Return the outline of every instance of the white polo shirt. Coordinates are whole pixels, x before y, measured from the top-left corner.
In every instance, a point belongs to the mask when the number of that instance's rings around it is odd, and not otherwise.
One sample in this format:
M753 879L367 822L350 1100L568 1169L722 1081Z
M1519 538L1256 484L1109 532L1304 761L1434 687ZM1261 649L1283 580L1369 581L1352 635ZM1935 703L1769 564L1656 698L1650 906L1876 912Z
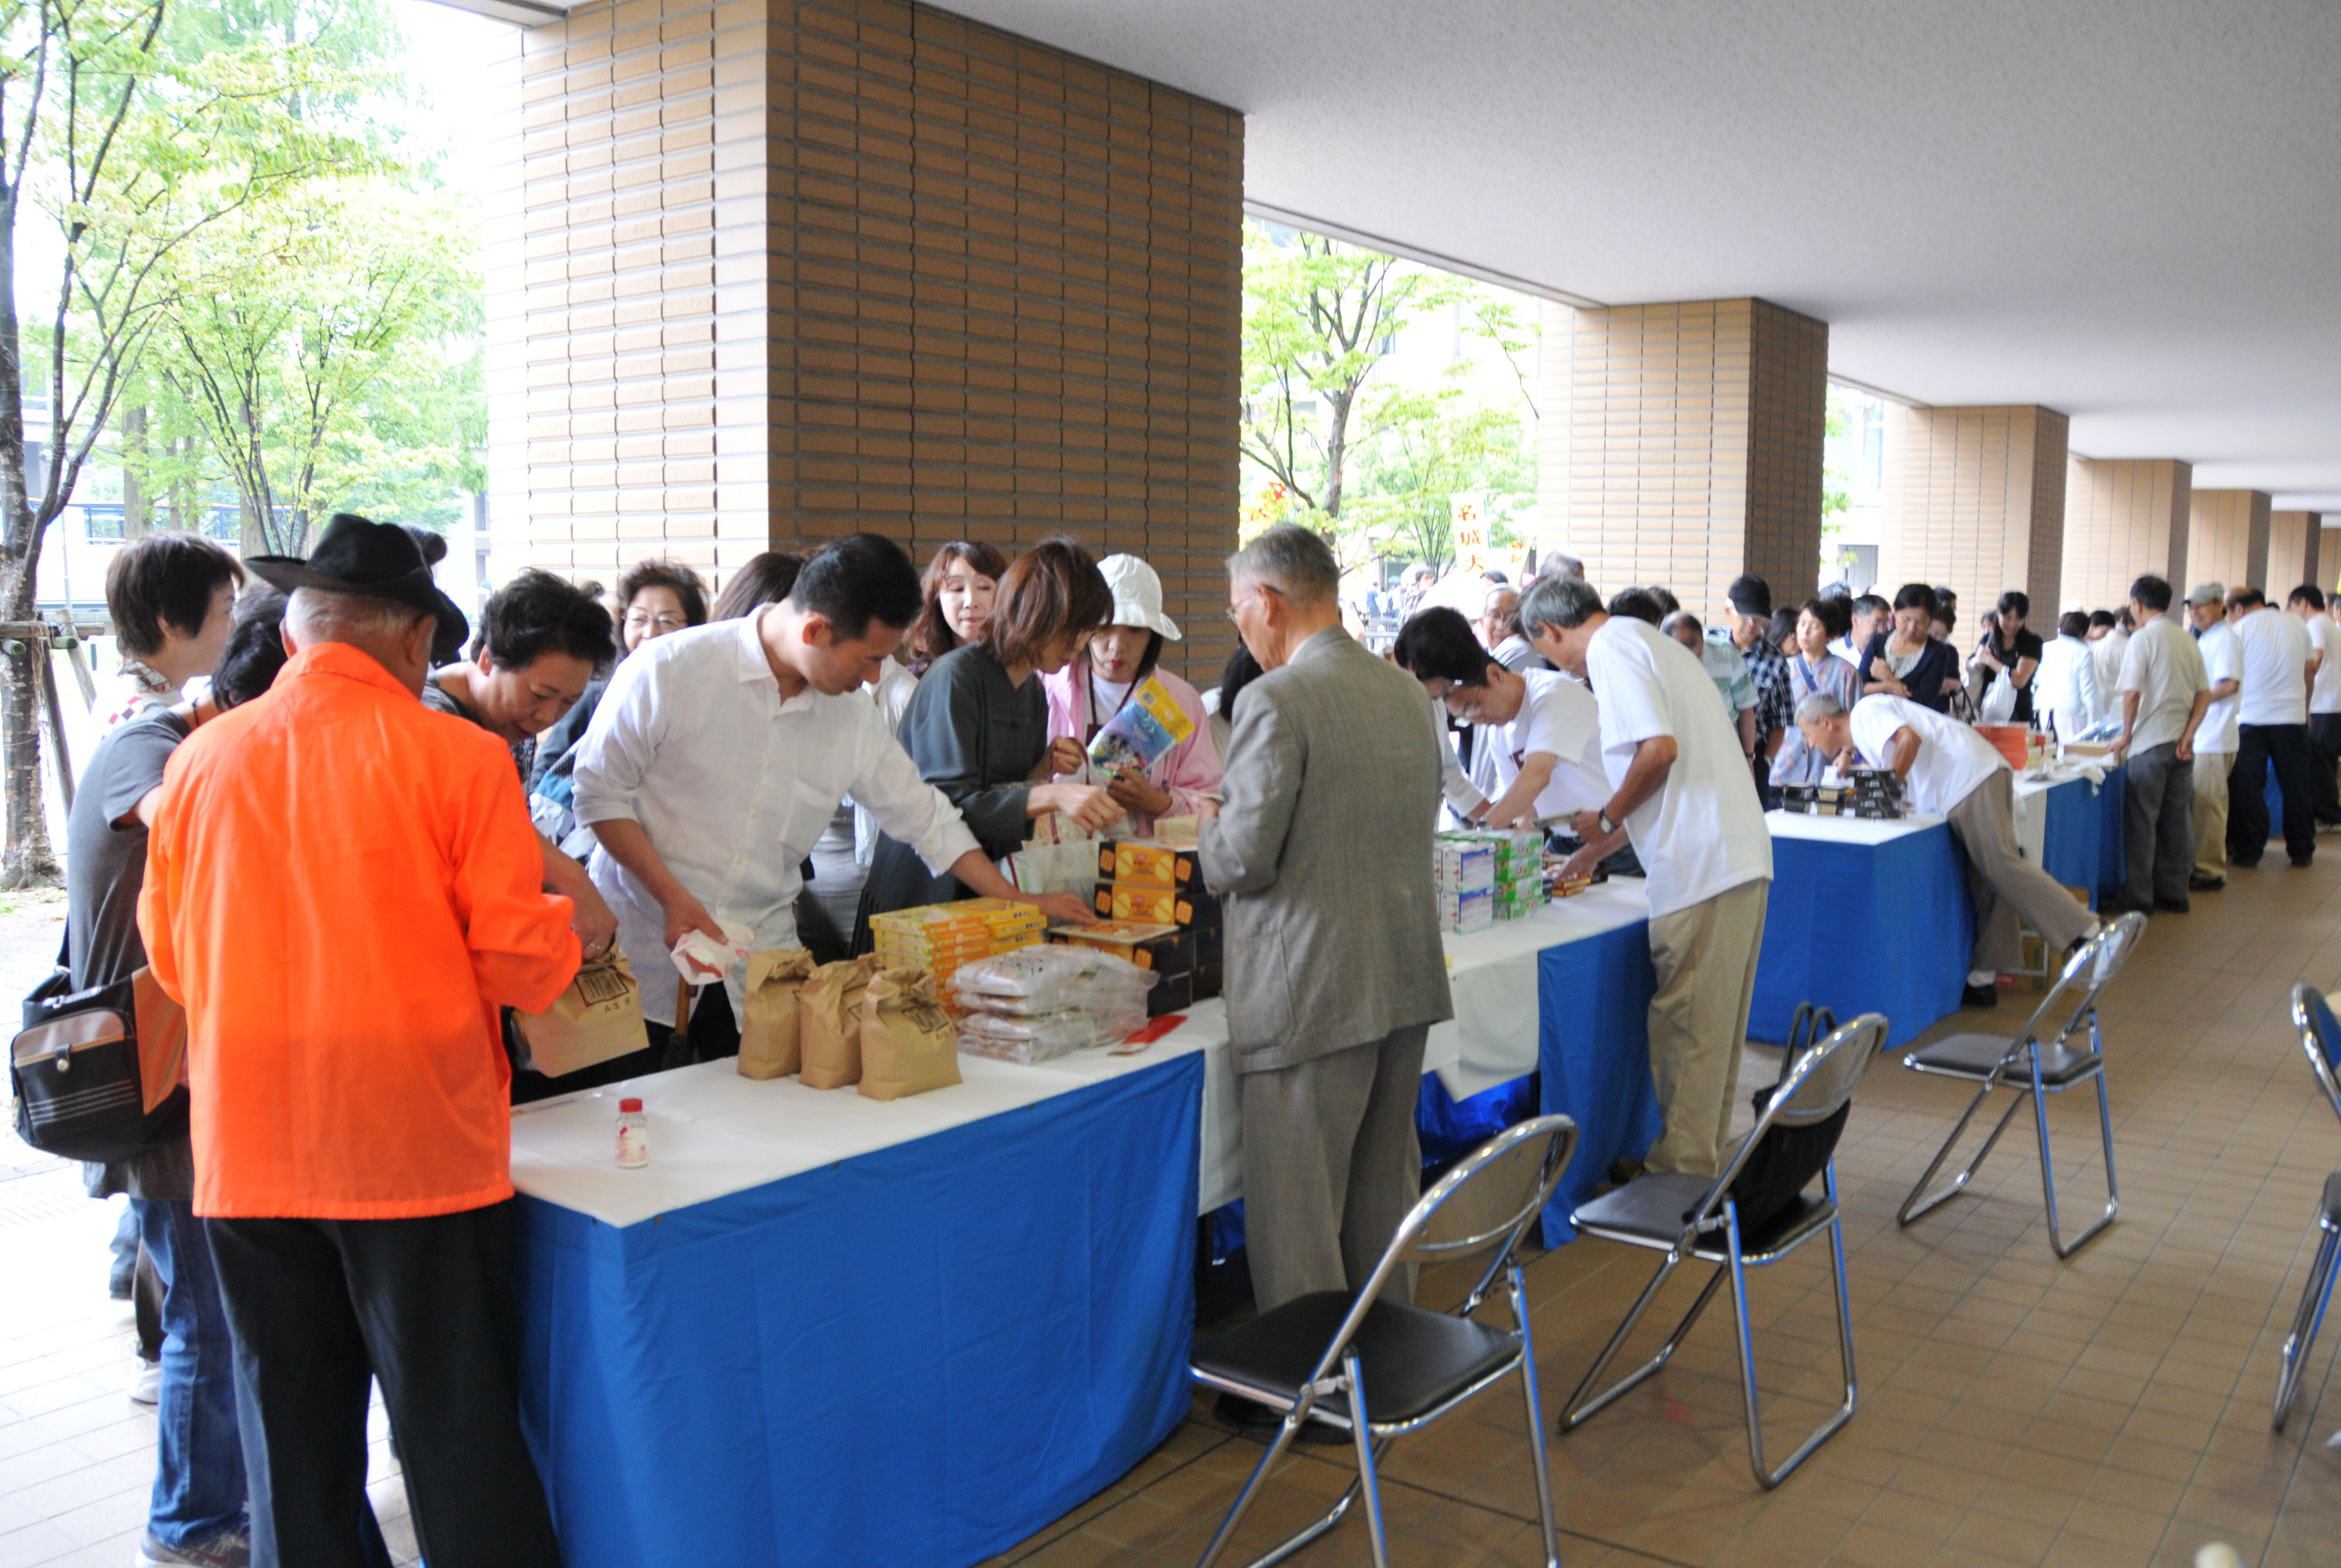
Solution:
M1907 727L1916 734L1920 744L1906 783L1906 798L1921 813L1944 816L1998 770L2010 768L2006 758L1969 725L1904 698L1880 694L1861 698L1851 714L1851 731L1855 747L1871 766L1890 768L1895 754L1895 737Z
M2242 653L2244 671L2238 719L2245 725L2306 724L2308 716L2306 667L2312 650L2310 634L2299 618L2270 606L2253 611L2233 624Z
M1557 763L1549 782L1535 799L1534 809L1540 817L1600 808L1612 794L1604 768L1597 700L1583 684L1556 670L1532 669L1520 672L1528 689L1519 710L1510 724L1484 727L1495 785L1491 800L1509 789L1527 756L1539 752L1553 754Z
M2204 663L2193 638L2167 614L2153 616L2131 636L2125 650L2117 690L2121 694L2138 693L2139 702L2129 744L2131 756L2180 739L2197 694L2209 688Z
M2309 703L2311 714L2341 713L2341 630L2326 612L2320 612L2304 621L2314 648L2324 655L2314 676Z
M1771 839L1738 738L1698 657L1645 622L1612 615L1592 634L1587 652L1588 681L1598 704L1603 766L1613 789L1624 781L1639 742L1662 735L1674 739L1678 755L1663 784L1623 824L1646 872L1650 914L1655 917L1680 911L1748 882L1772 878Z
M2237 719L2241 698L2239 694L2212 700L2197 730L2193 748L2197 754L2232 754L2238 745ZM2197 646L2204 663L2207 677L2212 687L2226 680L2242 681L2242 652L2231 627L2223 620L2216 623L2197 640Z

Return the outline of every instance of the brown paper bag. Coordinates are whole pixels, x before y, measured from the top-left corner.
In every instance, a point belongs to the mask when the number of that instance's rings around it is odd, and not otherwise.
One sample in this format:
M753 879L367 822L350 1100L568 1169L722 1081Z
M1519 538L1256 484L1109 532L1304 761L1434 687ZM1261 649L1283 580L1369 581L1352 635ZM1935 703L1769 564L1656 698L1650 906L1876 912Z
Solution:
M623 952L613 948L603 958L585 962L571 984L546 1011L534 1014L515 1010L514 1017L536 1070L549 1076L561 1076L644 1048L647 1044L638 984Z
M861 1008L862 1072L858 1092L872 1099L892 1100L961 1082L955 1031L945 1010L938 1004L930 976L916 969L879 970L869 982Z
M862 1073L860 1011L863 992L877 965L872 955L816 966L803 984L797 999L801 1047L800 1081L808 1087L828 1089L857 1084Z
M811 954L802 948L755 950L746 959L745 994L736 1070L742 1075L756 1080L768 1080L799 1072L801 1054L799 992L814 967Z

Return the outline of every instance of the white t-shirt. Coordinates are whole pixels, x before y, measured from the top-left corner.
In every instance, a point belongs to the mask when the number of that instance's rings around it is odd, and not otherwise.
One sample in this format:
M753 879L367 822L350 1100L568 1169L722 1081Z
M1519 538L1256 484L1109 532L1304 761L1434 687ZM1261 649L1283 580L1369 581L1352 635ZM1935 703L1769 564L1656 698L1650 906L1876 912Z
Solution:
M1612 794L1604 768L1597 701L1584 684L1557 671L1532 669L1521 673L1528 688L1519 712L1509 724L1483 727L1496 788L1488 792L1492 800L1509 789L1528 754L1547 752L1557 759L1549 784L1537 795L1533 807L1540 817L1601 807Z
M2231 627L2223 620L2216 623L2196 640L2209 684L2214 686L2226 680L2242 681L2242 652ZM2240 694L2213 700L2197 729L2193 749L2197 754L2232 754L2236 749Z
M2131 756L2181 738L2196 696L2209 688L2204 663L2193 638L2165 613L2153 617L2131 636L2125 650L2117 690L2123 694L2138 693L2139 702L2129 744Z
M2238 721L2246 725L2306 724L2308 714L2306 667L2312 650L2309 630L2298 618L2271 606L2251 612L2233 625L2242 651L2244 669Z
M2120 675L2127 648L2131 634L2117 624L2103 637L2089 644L2100 693L2107 698L2109 712L2117 717L2119 711Z
M1587 653L1588 680L1598 704L1603 767L1613 788L1624 781L1639 742L1665 734L1675 741L1678 755L1663 784L1623 824L1647 873L1650 914L1656 917L1688 908L1746 883L1772 878L1771 840L1738 736L1698 657L1648 624L1628 617L1611 616L1592 634Z
M2341 633L2329 614L2321 611L2304 623L2315 649L2323 655L2315 676L2309 702L2310 713L2341 713Z
M2059 734L2068 738L2093 724L2104 704L2096 681L2091 647L2080 639L2059 634L2046 644L2034 682L2037 707L2053 715Z
M1996 771L2010 767L2006 758L1969 725L1903 698L1879 694L1862 698L1851 714L1851 733L1856 748L1871 766L1890 767L1895 754L1895 737L1905 728L1914 732L1920 744L1905 786L1908 799L1921 813L1945 816Z

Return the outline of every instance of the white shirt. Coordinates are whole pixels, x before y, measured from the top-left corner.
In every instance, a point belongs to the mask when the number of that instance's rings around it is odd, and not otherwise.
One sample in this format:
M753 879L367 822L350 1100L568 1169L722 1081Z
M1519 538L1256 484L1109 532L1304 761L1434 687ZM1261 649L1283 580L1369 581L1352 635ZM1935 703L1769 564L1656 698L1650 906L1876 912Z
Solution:
M1828 644L1827 650L1858 669L1859 663L1859 652L1855 649L1850 633Z
M1509 724L1483 726L1480 735L1489 755L1495 786L1491 799L1509 789L1527 756L1539 752L1554 755L1557 764L1549 781L1532 804L1538 816L1547 817L1600 808L1612 794L1604 770L1599 714L1595 698L1583 684L1558 672L1539 669L1521 673L1528 688L1518 714Z
M1598 702L1603 766L1613 789L1624 781L1639 742L1665 734L1675 741L1678 755L1664 782L1623 824L1647 873L1650 914L1655 917L1685 909L1748 882L1772 878L1771 841L1733 723L1727 718L1700 658L1650 625L1629 617L1611 616L1592 634L1587 653L1588 681Z
M1967 724L1903 698L1879 694L1864 697L1853 709L1849 723L1855 747L1870 765L1885 769L1893 765L1896 735L1908 728L1920 744L1906 782L1906 798L1921 813L1945 816L1996 772L2011 766L1999 751Z
M2240 693L2211 701L2197 733L2192 749L2197 754L2231 754L2237 749ZM2242 650L2230 626L2223 620L2216 622L2197 639L2197 647L2206 668L2207 679L2213 687L2226 680L2242 680Z
M2341 713L2341 637L2331 616L2323 611L2304 621L2314 648L2323 655L2314 677L2309 704L2311 714Z
M2308 629L2297 617L2272 607L2262 607L2232 624L2243 654L2244 671L2238 721L2246 725L2306 724L2308 716L2306 665L2313 648Z
M620 664L579 748L574 771L575 812L580 824L622 819L639 823L670 871L717 918L750 925L755 950L799 946L793 905L801 885L799 868L848 794L938 874L979 844L946 796L929 784L890 731L871 695L859 690L830 697L809 688L784 703L760 642L757 614L676 633L647 643ZM618 917L620 944L643 986L644 1017L672 1025L674 1002L662 909L649 891L596 844L588 865L592 879ZM736 1015L742 1015L744 974L736 965L726 980Z
M2107 698L2108 712L2117 716L2119 709L2120 674L2131 634L2117 624L2104 637L2090 644L2095 673L2100 691Z
M1440 699L1427 695L1429 721L1440 746L1443 764L1442 790L1447 804L1456 816L1468 822L1471 814L1489 798L1478 788L1465 770L1449 725L1449 714ZM1486 727L1480 727L1475 737L1475 771L1480 758Z
M2193 638L2166 614L2156 615L2131 635L2125 650L2117 688L2121 694L2138 693L2139 701L2127 754L2133 756L2157 746L2174 743L2182 736L2197 694L2209 689L2205 664Z
M2059 634L2047 644L2033 684L2037 706L2054 715L2059 734L2068 738L2094 724L2104 704L2096 677L2091 647L2080 639Z

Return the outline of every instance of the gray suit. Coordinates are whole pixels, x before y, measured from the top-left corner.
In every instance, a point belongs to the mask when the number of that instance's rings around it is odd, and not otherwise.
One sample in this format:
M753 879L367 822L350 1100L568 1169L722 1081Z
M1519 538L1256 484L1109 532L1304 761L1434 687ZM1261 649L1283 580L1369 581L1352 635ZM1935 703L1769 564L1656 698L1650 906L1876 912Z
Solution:
M1226 760L1222 811L1200 824L1202 874L1226 902L1226 985L1232 1057L1242 1092L1248 1242L1256 1294L1263 1310L1305 1292L1360 1284L1418 1192L1420 1158L1413 1122L1427 1027L1452 1016L1431 867L1432 834L1440 796L1445 746L1423 717L1423 691L1414 677L1372 654L1336 626L1310 638L1288 664L1258 678L1241 693Z

